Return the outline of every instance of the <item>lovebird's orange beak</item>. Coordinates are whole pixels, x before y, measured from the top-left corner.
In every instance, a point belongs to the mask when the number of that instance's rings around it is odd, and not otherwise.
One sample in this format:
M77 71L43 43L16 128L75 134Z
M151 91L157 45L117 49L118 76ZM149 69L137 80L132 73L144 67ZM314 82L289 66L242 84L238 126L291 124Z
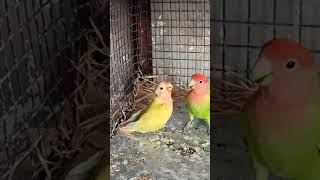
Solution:
M252 70L253 81L261 85L267 85L272 81L273 75L272 66L269 60L265 57L259 57L256 63L255 63L253 71Z
M173 86L172 84L168 83L166 87L166 88L168 92L172 92Z
M196 84L196 82L192 79L191 79L188 84L188 88L190 89L194 89Z

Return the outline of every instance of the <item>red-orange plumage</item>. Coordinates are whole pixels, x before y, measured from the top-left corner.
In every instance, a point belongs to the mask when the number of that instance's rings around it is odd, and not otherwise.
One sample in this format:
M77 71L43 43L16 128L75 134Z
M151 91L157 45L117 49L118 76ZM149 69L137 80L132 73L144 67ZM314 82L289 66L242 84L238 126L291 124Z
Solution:
M209 81L207 77L205 75L201 74L197 73L199 74L194 74L192 75L192 79L200 81L199 80L205 81L203 82L207 83L209 82Z
M186 101L191 121L192 121L194 116L205 120L210 124L210 86L209 79L204 75L199 73L197 74L192 75L192 79L189 84L189 86L191 89L186 96Z
M269 57L271 59L283 61L285 61L291 58L292 59L296 59L300 61L300 64L306 67L311 67L315 66L315 62L314 62L313 58L308 50L295 41L286 39L278 39L274 40L271 40L264 45L262 52L263 52L265 56Z

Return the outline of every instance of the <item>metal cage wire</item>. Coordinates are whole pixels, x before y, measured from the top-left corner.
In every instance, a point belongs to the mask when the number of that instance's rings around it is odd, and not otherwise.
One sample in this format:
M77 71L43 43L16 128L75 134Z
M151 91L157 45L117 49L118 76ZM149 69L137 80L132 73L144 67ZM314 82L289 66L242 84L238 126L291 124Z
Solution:
M112 107L111 114L111 128L117 124L121 111L132 96L133 81L136 73L140 71L145 75L156 74L163 74L168 75L168 80L175 84L185 86L193 73L203 73L210 78L210 21L209 2L205 0L190 0L186 1L178 0L142 0L138 1L130 0L111 0L111 74L110 72L111 97L110 106Z
M129 0L111 0L110 9L110 41L111 51L110 58L111 56L110 71L110 96L111 118L110 125L111 123L111 128L115 126L116 121L115 119L119 118L120 111L123 107L123 102L129 101L130 97L130 92L132 89L132 82L134 78L134 63L133 59L134 55L133 50L133 35L132 31L133 27L133 23L132 22L133 16L132 12L134 7L130 7L131 1Z
M63 110L65 101L74 102L68 95L76 89L76 70L72 67L72 63L76 63L82 54L81 43L84 39L84 33L80 32L83 27L80 14L84 12L90 12L92 7L89 1L35 0L30 1L26 0L16 1L4 0L0 2L0 99L0 126L1 130L0 135L0 171L1 176L7 173L9 169L14 167L15 163L20 159L27 160L33 165L28 167L36 171L37 169L34 157L31 153L26 152L35 143L37 138L49 132L43 130L58 128L59 120L54 117ZM69 124L74 125L78 123L77 118L74 116L69 118ZM24 178L31 178L32 174L24 174ZM46 142L40 142L41 146L46 146Z
M193 73L202 73L210 77L210 19L209 2L206 0L190 0L186 1L176 0L151 0L152 36L152 65L154 74L165 74L169 75L169 80L178 85L185 86Z

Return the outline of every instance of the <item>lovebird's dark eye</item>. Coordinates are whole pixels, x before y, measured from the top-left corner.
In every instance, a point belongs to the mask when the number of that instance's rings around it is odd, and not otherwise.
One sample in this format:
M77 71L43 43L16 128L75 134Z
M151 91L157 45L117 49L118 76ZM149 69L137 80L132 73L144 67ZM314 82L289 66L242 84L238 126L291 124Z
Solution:
M160 87L160 90L163 90L163 87Z
M296 65L296 64L295 60L289 60L286 65L286 68L289 70L293 69Z
M200 85L203 81L199 81Z

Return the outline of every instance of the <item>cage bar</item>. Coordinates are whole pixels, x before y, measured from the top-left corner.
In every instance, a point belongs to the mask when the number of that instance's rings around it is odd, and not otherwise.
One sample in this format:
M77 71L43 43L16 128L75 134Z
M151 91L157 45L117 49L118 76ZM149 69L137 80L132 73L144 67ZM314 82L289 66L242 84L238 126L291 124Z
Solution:
M209 1L201 0L196 1L192 0L185 1L175 0L142 0L138 1L132 0L111 1L111 2L111 97L110 107L112 107L111 120L112 127L116 126L121 118L121 111L125 111L132 96L133 81L137 74L141 72L145 75L168 75L168 81L180 86L186 86L193 73L202 73L210 77L210 20Z

